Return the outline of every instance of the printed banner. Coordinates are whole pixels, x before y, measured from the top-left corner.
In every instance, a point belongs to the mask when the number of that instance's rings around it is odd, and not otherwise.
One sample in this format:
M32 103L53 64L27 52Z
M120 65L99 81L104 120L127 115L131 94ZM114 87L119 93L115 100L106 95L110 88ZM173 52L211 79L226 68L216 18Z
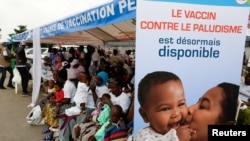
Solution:
M135 18L136 12L136 0L121 0L117 1L115 0L115 1L108 3L92 9L83 12L64 19L54 22L44 26L40 27L40 36L41 38L45 38L74 32L79 31L85 30L97 27L99 27L107 25L114 23L125 21L130 19ZM30 32L26 32L14 36L13 39L15 41L23 41L32 39L31 34L27 34Z
M142 118L146 113L139 114L139 110L138 93L138 83L148 74L157 71L166 71L174 73L181 79L184 89L187 106L195 104L203 94L211 88L216 86L220 83L227 82L239 85L240 83L243 55L247 30L249 7L247 0L229 0L225 1L211 0L207 1L193 0L138 0L137 8L136 43L136 60L135 95L134 135L141 129L150 125L143 121L153 117ZM171 110L171 106L165 105L166 111ZM160 113L160 108L154 110L159 110ZM144 100L147 99L145 95Z

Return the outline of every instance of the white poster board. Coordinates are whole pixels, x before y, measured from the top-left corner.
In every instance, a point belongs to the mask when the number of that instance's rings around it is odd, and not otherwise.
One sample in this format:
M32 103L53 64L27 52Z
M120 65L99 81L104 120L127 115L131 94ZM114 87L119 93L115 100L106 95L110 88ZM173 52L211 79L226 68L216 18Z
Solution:
M139 107L137 96L137 90L139 81L148 73L155 71L163 70L173 72L180 77L184 86L185 93L188 106L197 102L200 96L202 96L209 88L213 87L222 82L228 82L240 84L240 80L247 28L249 9L247 2L240 0L227 0L223 1L213 0L206 1L192 0L138 0L137 6L136 49L135 101L134 134L140 129L147 126L137 111Z

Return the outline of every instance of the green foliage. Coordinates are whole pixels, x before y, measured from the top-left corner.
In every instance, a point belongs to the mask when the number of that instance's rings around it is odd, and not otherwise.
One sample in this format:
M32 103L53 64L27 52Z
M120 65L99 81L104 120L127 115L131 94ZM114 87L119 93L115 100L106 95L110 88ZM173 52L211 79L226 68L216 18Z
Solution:
M12 42L12 36L23 32L26 31L27 31L27 26L25 25L18 25L18 28L14 28L13 31L14 29L14 33L12 33L8 34L10 38L9 41L10 42ZM17 46L18 44L19 43L14 43L14 46Z
M16 27L15 30L14 28L15 34L23 33L21 32L27 31L27 26L25 25L19 25L17 29Z

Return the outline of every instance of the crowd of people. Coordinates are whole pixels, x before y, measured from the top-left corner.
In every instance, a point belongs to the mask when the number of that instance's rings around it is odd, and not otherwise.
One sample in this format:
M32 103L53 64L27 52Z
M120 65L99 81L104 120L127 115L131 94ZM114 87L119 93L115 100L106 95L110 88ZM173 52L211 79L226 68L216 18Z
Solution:
M66 51L62 48L58 49L50 47L48 56L45 57L43 64L42 69L53 71L53 79L43 82L44 97L38 102L42 109L42 116L47 126L42 132L45 135L43 140L52 140L56 137L55 132L59 133L58 137L60 141L65 141L106 140L119 139L127 140L128 135L132 133L133 126L133 102L134 86L133 82L134 72L134 66L132 61L129 56L131 50L126 51L125 55L120 53L118 49L114 49L112 53L108 55L103 49L99 49L89 44L85 53L83 45L76 49L72 47L69 51Z
M42 81L43 89L43 97L38 102L42 110L42 116L47 126L41 133L45 134L43 140L55 140L55 133L59 133L59 141L84 140L110 140L113 138L121 138L126 139L128 135L132 133L133 118L134 70L134 63L130 56L131 50L127 50L125 54L121 54L118 49L113 49L113 51L108 53L103 49L99 49L88 44L86 52L83 45L76 48L72 47L68 51L64 48L49 48L49 52L42 62L42 69L52 71L54 77L50 80ZM25 54L26 43L21 43L13 50L10 44L5 47L1 47L0 69L1 73L0 85L0 89L7 89L4 85L7 70L10 74L7 87L14 88L13 83L13 68L17 70L21 78L22 96L29 96L28 86L28 82L32 77L29 64ZM14 68L12 65L11 59L15 59ZM86 132L86 130L91 130L91 132ZM89 124L92 126L85 126Z

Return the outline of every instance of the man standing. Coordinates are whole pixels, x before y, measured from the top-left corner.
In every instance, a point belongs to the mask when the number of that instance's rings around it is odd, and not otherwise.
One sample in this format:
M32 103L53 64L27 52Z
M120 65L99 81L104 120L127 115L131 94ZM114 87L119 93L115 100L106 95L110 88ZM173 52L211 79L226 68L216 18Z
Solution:
M96 75L96 73L98 69L100 61L100 56L98 52L97 52L95 47L93 46L90 46L90 48L92 47L92 49L89 50L91 50L92 54L91 55L90 65L88 69L89 74L91 77Z
M21 76L22 93L22 96L28 96L28 90L27 92L29 77L30 79L29 74L29 73L28 69L26 65L27 64L27 60L25 52L24 48L25 50L26 44L23 42L21 42L19 46L15 49L16 57L16 67L19 72Z
M0 79L0 89L7 89L4 87L4 83L6 76L6 71L8 71L10 75L9 77L9 81L8 82L7 87L12 88L14 88L12 82L13 75L13 71L11 67L11 60L12 56L10 52L10 49L8 49L12 46L8 45L8 47L1 47L0 52L0 70L2 74L1 78Z

